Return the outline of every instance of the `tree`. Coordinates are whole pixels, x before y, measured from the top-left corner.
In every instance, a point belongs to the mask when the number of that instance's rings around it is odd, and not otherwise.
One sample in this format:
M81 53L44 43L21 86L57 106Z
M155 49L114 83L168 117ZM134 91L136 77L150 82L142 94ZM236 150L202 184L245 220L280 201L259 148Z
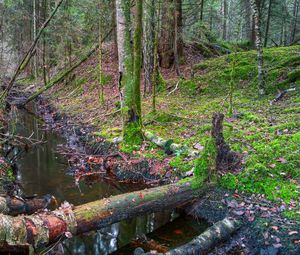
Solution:
M134 33L134 45L132 45L131 24L131 0L116 0L117 22L118 46L119 58L120 88L120 95L123 114L123 132L124 144L129 146L133 144L140 143L142 138L141 94L140 89L142 54L142 27L143 5L143 0L136 0L135 30Z
M258 86L260 96L265 94L265 84L264 69L263 50L262 39L261 32L261 28L260 11L259 13L260 7L260 0L251 0L251 5L253 10L254 16L255 27L256 45L257 50L258 66Z
M265 34L264 47L267 47L269 34L270 22L271 17L272 5L273 1L271 0L269 0L268 10L267 19Z

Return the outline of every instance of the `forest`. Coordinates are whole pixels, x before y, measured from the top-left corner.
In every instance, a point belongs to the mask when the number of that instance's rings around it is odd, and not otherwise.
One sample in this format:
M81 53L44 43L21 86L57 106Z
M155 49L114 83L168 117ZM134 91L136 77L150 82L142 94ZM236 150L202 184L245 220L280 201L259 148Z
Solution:
M257 255L300 255L300 0L0 0L0 254L24 254L175 255L207 254L212 255Z

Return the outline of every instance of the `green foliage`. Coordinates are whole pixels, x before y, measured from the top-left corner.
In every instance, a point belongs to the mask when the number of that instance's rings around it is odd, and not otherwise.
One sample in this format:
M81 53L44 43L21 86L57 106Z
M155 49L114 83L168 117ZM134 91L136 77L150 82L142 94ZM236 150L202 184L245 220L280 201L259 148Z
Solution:
M214 139L210 138L206 143L204 150L201 155L199 159L196 161L195 168L195 175L196 179L203 180L207 179L208 177L212 182L216 177L216 153L217 153Z

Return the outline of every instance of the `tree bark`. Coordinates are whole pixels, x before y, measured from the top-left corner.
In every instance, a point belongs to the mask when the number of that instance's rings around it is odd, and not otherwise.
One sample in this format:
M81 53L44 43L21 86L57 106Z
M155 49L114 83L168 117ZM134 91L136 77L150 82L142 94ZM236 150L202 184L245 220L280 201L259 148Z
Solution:
M260 96L265 94L265 85L264 68L263 49L261 31L261 23L259 10L260 4L260 0L251 0L251 5L253 10L254 16L255 28L256 46L257 50L258 68L258 86Z
M203 21L204 7L204 1L206 0L201 0L200 11L200 21Z
M160 63L161 67L165 68L169 68L173 65L174 61L174 30L175 26L174 13L175 6L174 5L174 0L167 0L162 2L162 25L160 39L159 47Z
M224 0L223 3L223 40L226 40L227 38L227 28L228 12L228 5L227 0Z
M27 250L31 247L35 249L41 248L62 238L69 232L73 235L76 235L99 229L120 221L149 213L152 213L168 209L174 208L202 195L208 186L204 186L200 189L195 189L195 185L186 179L186 181L168 185L125 194L118 195L72 208L68 203L62 204L61 209L51 212L40 213L30 216L25 216L13 217L5 215L0 215L0 251L3 252L12 250L17 248Z
M147 93L151 93L153 84L152 83L152 79L154 71L155 44L155 38L156 24L155 20L156 16L155 4L155 0L146 0L145 3L144 11L143 34L143 53L144 65L143 63L144 69L144 97L145 97Z
M264 43L264 47L267 47L268 41L269 31L270 25L271 13L272 9L272 5L273 1L271 0L269 0L268 12L267 19L265 34Z

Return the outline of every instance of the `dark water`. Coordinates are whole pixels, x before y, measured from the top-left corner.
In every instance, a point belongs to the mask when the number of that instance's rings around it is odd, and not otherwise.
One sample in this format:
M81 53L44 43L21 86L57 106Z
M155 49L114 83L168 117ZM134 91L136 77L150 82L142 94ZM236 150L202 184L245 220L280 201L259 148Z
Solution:
M72 176L65 174L69 164L66 159L57 152L58 146L70 142L65 139L56 133L43 130L43 121L34 115L24 111L19 110L15 112L15 123L12 123L12 127L16 130L17 134L38 139L42 139L47 142L28 151L18 162L19 172L17 178L22 184L26 195L36 194L40 196L47 194L54 195L59 202L67 201L75 205L97 200L106 197L122 193L130 189L122 184L103 181L92 186L88 186L83 183L80 184L80 189L74 184L74 180ZM76 237L63 243L64 254L132 254L134 246L129 243L138 236L143 236L156 230L150 237L161 242L169 247L174 247L192 239L196 235L200 234L207 226L202 222L198 223L191 220L181 218L177 219L178 215L171 212L164 212L162 213L147 215L118 223L103 229L82 236ZM34 105L30 111L35 112ZM168 223L167 227L161 227Z

